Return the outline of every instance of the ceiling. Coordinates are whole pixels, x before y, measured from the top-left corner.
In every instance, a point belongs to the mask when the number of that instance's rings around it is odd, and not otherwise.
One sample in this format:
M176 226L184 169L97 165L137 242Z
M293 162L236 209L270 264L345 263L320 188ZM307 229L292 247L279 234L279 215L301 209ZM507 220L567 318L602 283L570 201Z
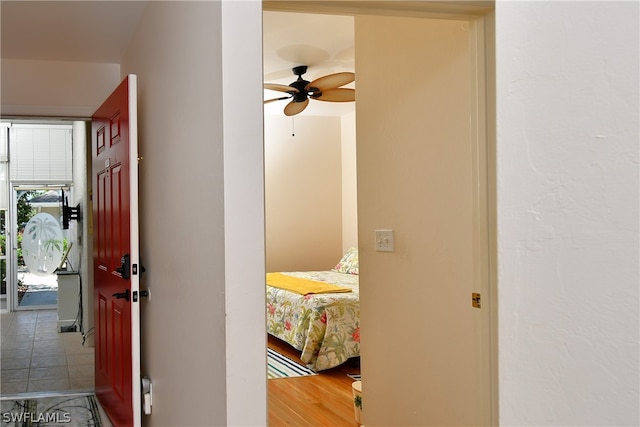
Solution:
M354 16L327 15L300 13L276 12L264 11L263 16L263 43L264 61L263 65L265 82L272 83L289 84L298 78L292 73L292 68L298 65L308 65L308 72L302 76L305 80L310 81L328 74L346 71L355 72L354 41ZM340 115L355 111L355 102L327 102L311 100L308 106L300 115ZM282 114L282 110L289 101L283 100L265 105L265 113ZM280 92L265 90L265 99L278 98L284 94ZM353 83L344 87L356 88Z
M2 58L33 60L52 60L86 62L115 63L120 62L143 12L146 2L128 1L4 1L0 1L1 23L1 36L0 50ZM119 22L116 27L112 22Z
M29 60L51 60L79 62L120 63L148 2L144 1L11 1L2 0L0 4L1 27L0 50L2 58ZM326 15L264 11L263 29L264 41L264 79L270 83L288 84L296 79L291 70L296 65L309 65L308 73L303 76L308 81L327 74L344 71L354 71L353 16ZM299 115L338 115L355 110L354 102L339 103L311 100L310 105ZM282 114L282 110L288 101L284 100L265 105L265 113ZM280 97L284 93L265 90L265 99ZM118 26L109 24L117 20ZM356 87L352 84L346 87Z

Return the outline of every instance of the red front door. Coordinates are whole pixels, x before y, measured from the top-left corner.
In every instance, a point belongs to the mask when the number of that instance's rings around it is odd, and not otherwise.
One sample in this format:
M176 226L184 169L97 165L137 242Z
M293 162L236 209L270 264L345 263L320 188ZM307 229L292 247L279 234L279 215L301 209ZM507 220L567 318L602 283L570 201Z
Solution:
M95 384L97 397L115 426L126 426L139 425L141 416L139 352L139 280L138 223L137 160L137 126L136 75L129 75L92 116L92 173L93 235L95 335Z

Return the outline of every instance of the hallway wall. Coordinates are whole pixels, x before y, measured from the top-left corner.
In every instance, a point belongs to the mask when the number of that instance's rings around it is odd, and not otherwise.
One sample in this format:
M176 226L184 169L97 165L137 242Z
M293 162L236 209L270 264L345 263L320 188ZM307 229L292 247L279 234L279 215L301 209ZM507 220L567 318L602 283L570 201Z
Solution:
M500 423L508 426L611 425L636 425L640 424L639 358L639 205L639 28L639 2L496 2L498 154L497 162L499 319Z
M144 159L139 164L140 208L140 251L146 270L140 284L150 290L151 300L141 306L142 374L148 376L153 384L153 412L144 418L147 425L226 425L226 391L224 221L221 56L221 41L219 30L221 7L220 2L150 2L146 9L122 65L122 75L132 73L138 75L139 111L139 153Z

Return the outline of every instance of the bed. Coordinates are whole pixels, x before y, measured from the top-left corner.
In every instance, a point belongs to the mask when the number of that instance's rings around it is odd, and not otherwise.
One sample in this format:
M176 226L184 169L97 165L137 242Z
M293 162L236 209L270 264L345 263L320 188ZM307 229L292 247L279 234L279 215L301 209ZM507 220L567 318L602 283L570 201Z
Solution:
M360 331L359 320L360 316L359 301L358 260L357 249L351 247L332 270L318 271L276 272L267 274L267 332L301 351L301 360L316 372L337 366L352 358L360 355ZM310 288L289 290L289 286L280 281L310 286Z

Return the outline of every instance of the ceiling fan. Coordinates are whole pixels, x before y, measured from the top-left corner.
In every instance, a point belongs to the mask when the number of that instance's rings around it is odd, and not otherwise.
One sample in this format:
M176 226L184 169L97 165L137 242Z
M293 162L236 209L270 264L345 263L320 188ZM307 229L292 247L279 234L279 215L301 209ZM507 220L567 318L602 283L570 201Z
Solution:
M292 71L294 75L298 76L297 80L288 85L269 83L264 84L265 89L273 90L287 93L290 95L264 101L265 104L279 100L292 99L284 108L284 115L291 116L301 113L307 107L310 98L322 101L337 102L346 102L355 101L355 90L341 87L356 80L354 72L341 72L324 76L316 79L310 82L302 78L302 75L306 73L308 67L304 65L293 67Z

